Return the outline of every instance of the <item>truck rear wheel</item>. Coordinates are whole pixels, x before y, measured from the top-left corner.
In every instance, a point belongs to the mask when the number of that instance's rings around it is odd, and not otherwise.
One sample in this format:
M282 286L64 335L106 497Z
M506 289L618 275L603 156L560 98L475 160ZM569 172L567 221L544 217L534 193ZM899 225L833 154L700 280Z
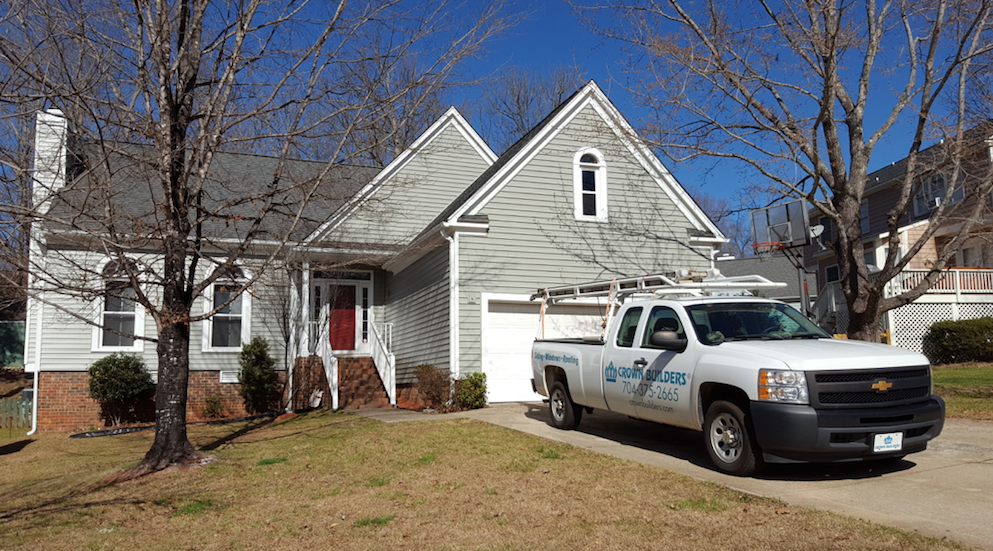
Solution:
M572 402L571 397L565 385L562 381L554 381L550 387L549 402L552 423L556 428L568 430L574 429L579 423L582 417L583 409Z
M736 404L726 401L715 401L707 410L704 427L707 451L712 461L718 469L726 473L738 476L750 476L761 470L764 464L761 454L757 449L744 412Z

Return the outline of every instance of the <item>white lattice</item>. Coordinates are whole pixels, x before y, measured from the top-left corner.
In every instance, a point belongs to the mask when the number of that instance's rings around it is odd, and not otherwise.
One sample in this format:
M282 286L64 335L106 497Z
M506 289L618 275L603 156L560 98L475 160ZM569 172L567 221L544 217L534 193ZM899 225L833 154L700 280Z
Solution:
M993 304L985 303L976 303L972 304L959 304L959 314L958 319L962 320L971 319L975 319L988 316L993 317Z
M919 352L922 352L923 337L928 331L931 325L936 322L953 319L952 303L911 303L893 311L893 327L891 331L893 345Z

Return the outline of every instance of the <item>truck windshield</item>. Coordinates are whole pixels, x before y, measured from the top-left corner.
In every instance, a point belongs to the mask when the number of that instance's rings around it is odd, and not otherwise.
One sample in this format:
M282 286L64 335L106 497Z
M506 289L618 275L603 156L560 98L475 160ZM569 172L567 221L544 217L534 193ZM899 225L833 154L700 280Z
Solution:
M696 335L702 343L714 345L733 340L776 339L776 340L830 338L832 337L806 318L800 312L785 304L766 302L727 302L695 305L686 307L691 317Z

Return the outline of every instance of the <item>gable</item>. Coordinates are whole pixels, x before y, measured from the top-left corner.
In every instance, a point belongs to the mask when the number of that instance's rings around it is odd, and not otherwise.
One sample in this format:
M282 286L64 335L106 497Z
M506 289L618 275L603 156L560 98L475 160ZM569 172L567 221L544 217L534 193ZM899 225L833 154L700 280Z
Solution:
M639 137L592 80L554 111L524 138L512 147L435 221L454 224L462 217L482 214L486 205L554 140L564 133L570 133L589 144L592 136L609 137L611 143L620 144L627 152L625 156L638 164L690 225L696 240L701 243L720 243L726 241L725 237Z
M699 229L684 211L685 205L661 188L656 174L650 173L617 134L604 131L601 115L592 105L586 105L519 168L471 212L486 216L489 222L489 234L478 241L480 266L487 272L505 273L512 281L510 264L524 263L531 274L547 272L546 284L582 280L602 273L632 275L685 268L709 268L709 244L697 243ZM605 186L606 212L602 220L579 218L574 210L575 160L578 152L594 150L603 163L605 179L596 183ZM529 274L521 273L519 289L531 289L522 282ZM465 253L475 246L463 240Z
M405 245L420 232L495 161L496 156L458 112L452 108L358 194L354 200L335 213L308 241L368 243L383 245Z

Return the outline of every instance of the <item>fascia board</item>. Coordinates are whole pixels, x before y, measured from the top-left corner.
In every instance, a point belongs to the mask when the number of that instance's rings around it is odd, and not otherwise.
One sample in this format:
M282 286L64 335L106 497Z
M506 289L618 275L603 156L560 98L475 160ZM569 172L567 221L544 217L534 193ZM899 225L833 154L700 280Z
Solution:
M595 91L598 101L594 102L593 106L619 139L629 150L658 185L670 198L683 215L694 225L695 229L709 231L716 237L718 244L729 241L720 230L708 217L651 150L647 146L634 129L601 91L597 87Z
M456 233L486 236L489 229L489 224L483 223L457 223L451 224L442 222L423 235L383 265L384 269L396 273L400 272L428 252L447 242L446 236L451 237Z
M684 216L698 229L712 232L722 243L727 241L726 237L709 219L644 143L594 82L590 82L556 118L548 123L543 132L537 136L481 188L476 195L454 212L449 221L458 220L461 216L478 214L547 144L587 106L592 106L643 167L670 198Z
M448 128L453 127L466 141L487 165L492 165L498 157L455 107L451 107L404 151L378 174L348 202L340 208L309 236L302 241L306 244L318 240L324 235L333 231L343 223L391 179L412 162L418 152L424 149Z
M558 133L569 122L590 102L590 89L596 87L592 82L585 87L582 93L573 98L572 104L563 109L554 119L548 122L542 132L537 135L494 175L490 179L487 183L449 217L448 221L453 223L463 216L478 214L522 169L530 163Z

